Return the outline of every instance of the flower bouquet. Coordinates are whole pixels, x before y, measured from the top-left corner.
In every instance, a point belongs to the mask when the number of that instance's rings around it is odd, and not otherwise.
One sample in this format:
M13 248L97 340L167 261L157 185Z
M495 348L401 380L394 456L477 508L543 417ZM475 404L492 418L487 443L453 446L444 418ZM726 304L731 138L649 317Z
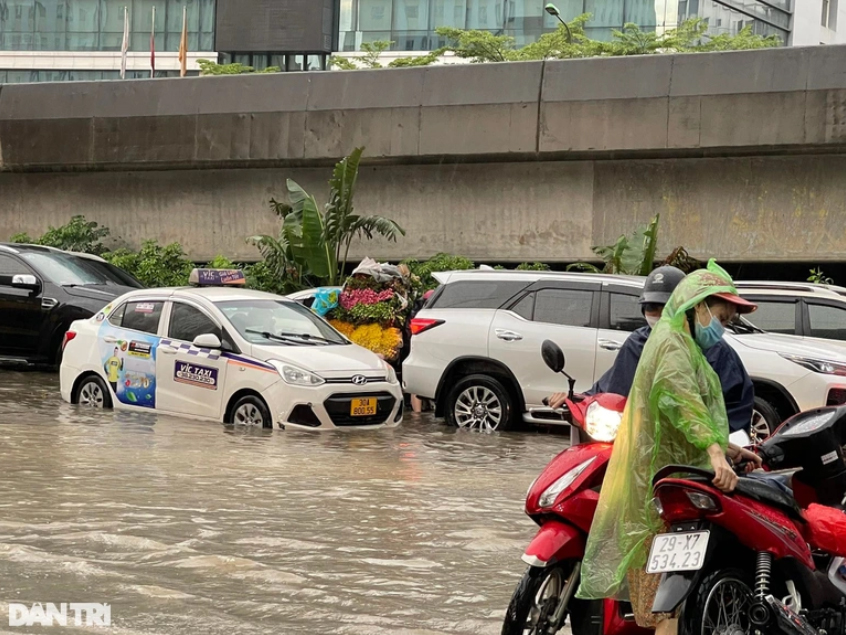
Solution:
M407 267L379 264L370 259L365 259L347 280L339 297L338 303L326 316L330 324L352 341L374 352L390 363L398 363L403 343L402 329L408 319L411 308L411 277Z

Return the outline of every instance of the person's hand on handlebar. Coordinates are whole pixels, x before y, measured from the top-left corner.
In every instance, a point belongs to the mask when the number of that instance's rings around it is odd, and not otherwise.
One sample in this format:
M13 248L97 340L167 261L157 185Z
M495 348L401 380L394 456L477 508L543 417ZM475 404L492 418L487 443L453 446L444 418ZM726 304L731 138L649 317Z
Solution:
M565 405L565 401L568 397L568 393L564 392L558 392L560 393L555 393L547 399L549 406L553 408L560 408Z
M745 464L745 472L748 473L762 467L763 463L762 458L753 452L729 442L727 454L734 465L738 465Z

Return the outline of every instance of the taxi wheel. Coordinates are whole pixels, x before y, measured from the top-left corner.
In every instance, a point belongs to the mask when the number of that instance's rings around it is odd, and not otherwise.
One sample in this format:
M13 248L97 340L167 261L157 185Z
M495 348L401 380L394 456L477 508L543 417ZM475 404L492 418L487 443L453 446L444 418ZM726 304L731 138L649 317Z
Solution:
M108 388L103 380L99 376L91 375L82 379L77 386L75 392L73 402L79 405L92 408L105 409L112 409L112 399Z
M253 395L247 395L239 399L232 408L231 421L232 424L267 428L272 428L272 418L266 405L262 399Z

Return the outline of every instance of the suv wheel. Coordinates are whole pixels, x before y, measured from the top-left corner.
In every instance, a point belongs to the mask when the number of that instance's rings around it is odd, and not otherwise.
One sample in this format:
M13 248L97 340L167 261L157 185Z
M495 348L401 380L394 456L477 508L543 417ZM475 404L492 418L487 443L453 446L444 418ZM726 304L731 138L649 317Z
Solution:
M750 436L754 444L763 441L771 435L780 424L781 420L777 410L770 403L759 397L754 397L753 417L750 432Z
M513 399L509 392L499 380L489 375L475 374L461 378L448 395L445 409L447 422L451 425L463 428L498 431L511 429L514 409Z

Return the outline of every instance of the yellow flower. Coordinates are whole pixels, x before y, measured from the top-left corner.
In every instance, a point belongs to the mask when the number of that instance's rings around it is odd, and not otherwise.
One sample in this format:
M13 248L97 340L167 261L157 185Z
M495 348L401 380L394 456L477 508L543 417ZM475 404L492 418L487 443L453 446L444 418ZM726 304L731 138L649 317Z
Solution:
M353 342L377 354L381 355L388 361L396 359L402 346L402 334L400 330L396 328L383 329L378 323L370 324L356 327L348 337Z

